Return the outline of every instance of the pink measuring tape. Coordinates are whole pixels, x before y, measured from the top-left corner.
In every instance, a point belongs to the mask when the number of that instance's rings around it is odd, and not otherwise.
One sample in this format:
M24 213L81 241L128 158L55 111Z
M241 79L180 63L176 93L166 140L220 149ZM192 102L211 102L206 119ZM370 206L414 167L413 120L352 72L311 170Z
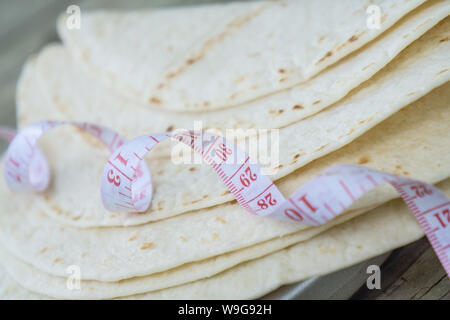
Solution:
M340 165L329 168L297 190L287 200L268 176L264 174L259 166L251 161L245 152L224 138L204 131L200 132L184 130L173 132L144 135L128 141L112 130L98 125L83 123L47 121L33 124L23 129L16 135L10 130L0 130L0 137L10 142L5 159L5 178L8 185L12 190L45 190L49 181L49 171L46 159L36 144L39 137L45 132L58 125L69 124L79 127L102 141L112 153L105 167L101 182L101 198L106 209L116 212L145 212L151 203L152 187L150 172L142 158L157 144L170 137L190 146L193 150L201 155L203 160L212 167L242 207L253 215L270 217L317 226L325 223L342 213L354 202L364 194L379 185L387 183L391 184L400 195L414 214L427 236L448 275L450 276L450 200L443 192L431 185L423 182L355 165Z

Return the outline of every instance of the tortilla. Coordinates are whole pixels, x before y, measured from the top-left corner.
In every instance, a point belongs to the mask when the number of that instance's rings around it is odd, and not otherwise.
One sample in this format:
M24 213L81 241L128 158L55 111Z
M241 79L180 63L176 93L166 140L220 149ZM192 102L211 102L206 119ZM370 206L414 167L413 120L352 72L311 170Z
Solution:
M129 299L187 299L245 299L258 298L276 289L282 285L292 283L312 277L333 272L379 255L412 242L420 238L424 235L423 231L413 215L401 200L395 200L369 213L338 226L310 240L256 260L250 261L211 278L176 287L132 297ZM450 181L446 180L443 184L438 186L450 195Z
M395 0L374 0L364 3L359 0L348 0L343 3L332 0L313 1L302 0L298 1L251 2L195 7L119 13L104 11L83 13L83 24L81 29L67 29L66 17L62 17L58 24L58 31L65 44L78 62L110 87L132 100L157 108L184 111L200 111L218 109L245 102L293 86L310 78L384 32L403 16L424 2L420 0L405 1L400 5ZM370 4L380 9L379 28L367 27L368 14L366 10Z
M66 284L67 278L52 276L28 265L0 246L0 258L9 274L24 287L47 296L68 299L105 299L131 295L171 287L201 279L213 276L242 262L258 258L296 243L307 240L312 237L325 231L334 226L349 220L368 210L362 209L344 215L323 226L300 231L290 235L273 239L259 244L214 257L184 265L161 273L121 280L117 282L81 281L80 290L69 290Z
M42 295L36 294L32 292L25 289L19 285L11 278L0 264L0 297L4 300L45 300L49 298Z
M123 297L129 299L189 299L247 299L260 297L284 284L293 283L307 278L332 272L344 268L404 245L420 238L424 233L420 226L402 200L394 200L363 215L339 225L311 239L255 260L249 261L212 277L185 284L180 286L133 296ZM10 265L9 271L15 275L25 273L26 279L10 276L0 265L0 293L3 298L32 299L47 299L47 296L34 293L23 288L13 279L17 279L23 284L28 285L27 280L43 284L32 289L39 290L62 280L46 275L16 259L10 260L3 255L4 251L0 250L2 258L1 263ZM450 195L450 179L437 186Z
M96 80L96 77L83 71L70 55L67 49L60 46L51 46L42 50L39 60L37 76L48 105L52 105L53 119L86 121L94 119L98 123L116 129L126 136L134 137L145 133L171 131L177 128L192 129L196 121L202 121L203 128L216 128L225 133L226 129L259 129L281 128L319 112L328 106L342 98L352 89L371 77L393 59L402 50L431 28L450 13L450 3L446 1L431 1L408 14L381 36L310 80L286 90L256 99L233 108L200 113L177 113L151 109L124 98ZM44 119L41 114L25 107L19 114L19 125L22 127L30 122ZM151 121L136 121L136 119L151 119ZM29 113L36 115L30 119ZM110 114L119 116L104 116Z
M205 165L200 164L178 165L161 155L161 149L154 149L155 158L148 158L148 164L153 174L155 189L151 206L145 214L120 214L107 212L101 203L96 182L92 183L92 177L100 177L109 154L104 147L91 138L87 140L75 130L70 128L61 128L48 133L41 140L41 146L49 157L54 175L52 186L47 192L46 201L41 202L46 213L67 223L82 227L89 226L103 226L134 225L163 219L193 210L197 210L233 200L212 169ZM344 146L377 124L436 87L450 79L450 67L448 57L450 42L445 40L450 36L450 19L445 19L404 51L391 63L341 101L317 114L284 128L279 131L279 163L275 162L268 167L276 172L270 177L276 180L287 175L310 162ZM33 81L21 81L17 97L20 115L25 110L41 110L47 105L41 101ZM93 113L90 121L98 121L97 117L114 118ZM22 80L28 78L30 68L26 68ZM114 115L125 122L126 117L122 115ZM47 116L52 111L42 111L43 116ZM251 157L264 165L258 157ZM24 87L27 83L31 84L31 88ZM186 181L193 182L187 186ZM132 117L134 122L139 118ZM164 147L164 143L156 148ZM417 86L419 80L422 86ZM38 113L34 111L26 114Z
M68 266L75 264L81 266L84 280L114 281L166 271L193 261L199 261L247 247L282 236L286 236L305 229L303 225L252 216L247 214L237 205L225 205L201 210L158 222L134 227L81 229L64 225L49 217L36 204L42 199L34 195L12 194L2 184L0 194L5 200L0 202L2 206L0 217L0 242L15 256L45 272L64 277ZM344 148L314 162L277 184L284 194L290 194L302 184L329 166L341 163L360 163L375 169L411 176L430 183L435 183L448 177L450 172L450 160L448 127L450 112L447 102L450 95L449 84L446 84L395 115ZM361 209L384 202L397 196L391 188L381 188L358 201L350 210Z

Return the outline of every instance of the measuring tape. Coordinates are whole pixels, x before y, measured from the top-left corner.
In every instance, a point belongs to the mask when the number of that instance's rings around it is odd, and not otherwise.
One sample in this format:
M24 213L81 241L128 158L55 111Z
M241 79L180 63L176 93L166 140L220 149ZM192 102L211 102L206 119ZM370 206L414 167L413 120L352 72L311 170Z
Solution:
M5 159L5 178L9 187L14 191L31 190L43 191L48 186L50 173L45 157L36 144L40 136L45 132L57 126L69 124L82 129L100 140L113 153L105 166L101 182L101 198L106 209L115 212L145 212L150 205L152 194L152 184L150 172L143 158L157 144L168 138L172 138L189 146L200 155L205 162L211 166L242 207L252 215L265 216L316 226L326 223L343 212L360 197L381 184L390 183L399 194L414 214L427 236L448 275L450 276L450 200L442 191L427 183L355 165L340 165L329 168L320 175L311 180L286 199L271 180L246 153L223 137L204 131L179 130L172 132L144 135L128 141L112 130L95 124L71 122L44 121L27 126L16 135L10 130L0 130L0 137L10 142Z

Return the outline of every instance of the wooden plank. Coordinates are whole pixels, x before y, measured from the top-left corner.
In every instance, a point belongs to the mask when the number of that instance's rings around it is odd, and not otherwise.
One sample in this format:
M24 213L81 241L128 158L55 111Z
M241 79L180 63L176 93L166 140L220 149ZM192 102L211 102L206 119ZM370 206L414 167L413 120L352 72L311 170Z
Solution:
M450 281L441 265L432 248L428 247L427 249L407 271L384 293L377 297L377 299L407 299L411 300L430 299L438 299L448 293L450 288Z
M387 299L409 299L413 300L422 299L450 299L450 281L426 238L422 238L414 243L394 251L387 261L381 267L381 290L368 290L365 285L351 298L365 300L378 299L382 300Z

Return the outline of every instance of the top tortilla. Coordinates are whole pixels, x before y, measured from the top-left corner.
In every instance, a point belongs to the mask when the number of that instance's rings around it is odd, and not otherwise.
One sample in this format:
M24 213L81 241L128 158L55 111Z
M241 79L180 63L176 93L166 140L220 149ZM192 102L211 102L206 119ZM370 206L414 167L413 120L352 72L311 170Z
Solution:
M153 10L137 12L116 12L100 11L83 14L82 27L78 29L67 29L65 16L58 22L58 31L66 46L80 63L112 88L134 101L157 108L184 111L198 111L218 109L245 102L295 85L306 80L381 34L407 13L421 4L424 0L409 0L399 3L393 0L379 0L364 2L357 0L336 1L332 0L313 1L301 0L297 1L252 2L211 5L196 7ZM366 10L370 4L380 7L380 28L368 28Z

